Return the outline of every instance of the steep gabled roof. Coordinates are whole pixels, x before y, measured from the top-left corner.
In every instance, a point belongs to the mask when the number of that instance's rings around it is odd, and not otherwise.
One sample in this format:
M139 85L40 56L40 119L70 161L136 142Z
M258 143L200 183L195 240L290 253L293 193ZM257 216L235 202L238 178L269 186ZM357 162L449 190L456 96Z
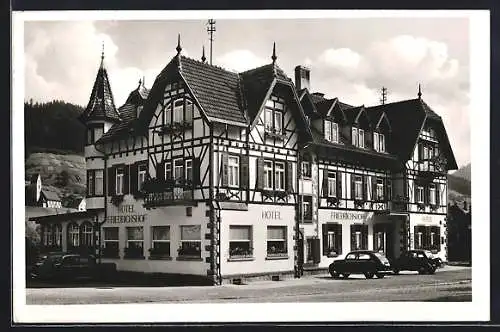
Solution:
M274 64L270 64L240 73L242 84L242 88L245 98L250 119L255 119L262 106L265 101L267 95L270 90L275 79L278 79L284 82L291 82L284 72L284 71Z
M393 151L397 154L401 161L409 160L415 148L420 132L423 127L426 120L430 119L437 122L441 128L442 138L441 142L445 148L448 161L447 169L457 169L456 161L443 123L441 117L436 114L422 99L415 99L407 100L380 105L367 108L368 112L385 112L390 122L392 130L391 140Z
M101 120L120 121L120 115L116 110L107 72L103 64L103 57L102 55L101 62L94 84L88 105L80 117L81 122L86 122L90 120Z
M61 200L59 196L56 192L50 190L46 190L42 189L41 194L42 195L48 200L53 201L59 201Z

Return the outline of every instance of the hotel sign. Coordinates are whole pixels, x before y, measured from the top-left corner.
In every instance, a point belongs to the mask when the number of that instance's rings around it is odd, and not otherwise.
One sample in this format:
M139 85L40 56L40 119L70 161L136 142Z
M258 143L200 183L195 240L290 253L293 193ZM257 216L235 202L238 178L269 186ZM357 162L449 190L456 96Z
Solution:
M345 220L364 221L366 218L366 213L360 212L362 213L356 212L344 212L332 211L331 214L330 218L333 220Z
M282 220L280 213L280 211L275 211L266 210L262 211L262 219L275 220Z
M106 218L106 222L111 224L128 223L145 222L146 214L135 214L134 211L134 206L132 205L123 205L119 207L119 212L123 213L127 213L129 214L121 215L113 215L109 216Z

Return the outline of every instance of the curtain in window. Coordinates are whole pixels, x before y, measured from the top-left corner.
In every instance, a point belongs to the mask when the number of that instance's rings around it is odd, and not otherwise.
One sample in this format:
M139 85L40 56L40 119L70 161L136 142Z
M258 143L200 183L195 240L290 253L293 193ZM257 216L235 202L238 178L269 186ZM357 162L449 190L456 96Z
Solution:
M267 230L267 235L268 239L285 239L286 237L286 229L283 227L268 227Z
M199 241L201 238L201 225L190 225L188 226L181 226L181 240L194 240Z
M128 240L143 240L143 227L127 227L127 236Z
M169 227L167 226L156 226L154 227L153 228L153 240L170 240L170 236Z
M250 227L248 226L231 226L230 229L230 239L233 240L249 240L250 238Z

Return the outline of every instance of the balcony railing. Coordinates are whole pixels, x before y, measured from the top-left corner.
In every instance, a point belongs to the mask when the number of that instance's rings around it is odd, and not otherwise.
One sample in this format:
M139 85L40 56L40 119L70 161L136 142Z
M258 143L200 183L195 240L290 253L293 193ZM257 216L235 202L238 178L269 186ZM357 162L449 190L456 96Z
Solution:
M193 195L193 185L191 181L187 180L166 180L150 179L143 185L144 201L144 207L152 207L174 205L181 205L192 204L194 198Z
M446 174L446 159L438 156L428 159L421 160L418 164L418 170L424 175L432 176L433 177L442 175Z

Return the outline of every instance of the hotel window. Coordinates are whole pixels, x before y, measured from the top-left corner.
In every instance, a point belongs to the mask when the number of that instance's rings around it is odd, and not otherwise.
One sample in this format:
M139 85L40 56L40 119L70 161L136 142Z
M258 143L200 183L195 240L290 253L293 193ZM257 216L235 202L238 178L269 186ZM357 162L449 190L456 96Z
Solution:
M379 152L385 152L385 138L384 134L374 132L374 149Z
M147 165L145 164L139 164L138 169L138 189L141 190L142 188L142 186L146 179L147 167Z
M68 241L69 239L68 247L79 247L80 243L80 231L79 226L75 223L73 223L68 226Z
M352 136L351 134L352 140L352 145L357 146L358 146L358 129L354 127L352 129Z
M433 205L436 204L436 188L434 184L430 184L429 187L429 203Z
M415 249L422 249L423 247L423 233L419 231L415 235Z
M364 130L362 129L358 129L358 146L362 148L364 148Z
M185 106L186 104L185 113L185 122L191 123L192 122L194 105L193 104L191 101L186 99L186 101Z
M152 240L151 255L155 256L156 255L166 256L169 257L170 255L170 226L151 226L152 232Z
M183 99L178 99L174 102L173 107L173 122L176 123L182 123L183 121L183 103L184 105Z
M376 181L376 195L375 199L378 200L383 200L384 198L384 186L383 179L377 178Z
M93 228L91 223L89 222L83 222L81 226L82 240L81 244L88 247L93 246Z
M183 179L183 170L184 166L183 163L183 159L176 159L174 162L174 178L175 180L179 180Z
M276 256L274 255L282 256L287 254L287 230L286 226L267 226L267 255L270 256Z
M99 139L103 136L104 132L104 127L102 126L97 126L95 127L94 127L87 129L87 134L86 141L87 145L89 145L93 144Z
M309 222L313 221L312 220L312 196L303 196L302 203L302 221Z
M303 161L301 165L302 165L302 176L306 178L311 178L311 163L307 161Z
M264 188L270 190L274 189L273 188L273 165L271 161L267 161L267 159L264 163L265 183Z
M424 201L424 190L423 186L417 186L416 193L416 202L419 203L423 203Z
M119 228L117 227L104 227L104 237L103 241L104 243L103 254L102 252L103 257L118 257L119 255Z
M353 176L355 177L354 184L355 188L354 189L355 197L353 197L357 200L362 200L363 198L363 187L362 176Z
M327 120L325 120L325 139L328 141L336 143L338 142L338 124L334 122Z
M165 179L168 180L172 179L172 174L171 163L169 162L165 162Z
M95 194L96 196L100 196L103 195L103 170L95 170Z
M431 230L430 235L430 247L433 248L435 244L434 242L435 240L435 232L432 232Z
M193 170L192 163L193 163L192 159L189 159L185 161L185 176L186 180L191 181L193 180Z
M235 156L229 156L228 159L228 183L230 187L239 187L239 173L240 175L239 166L239 158Z
M94 128L94 142L98 141L103 135L104 133L104 128L101 126Z
M124 168L117 168L116 173L116 194L119 195L123 195L124 191L124 176L125 172Z
M375 241L374 246L374 250L380 252L385 252L385 233L383 232L376 232L374 235Z
M229 254L230 257L250 257L253 255L252 240L252 226L235 226L231 225L230 228Z
M144 258L143 247L143 242L144 238L143 231L143 226L139 227L126 227L127 238L126 242L125 255L126 258Z
M43 229L43 244L46 246L51 246L52 244L52 230L50 226L51 225L46 225Z
M268 131L273 131L280 134L282 133L283 125L283 119L284 103L278 101L268 100L265 107L264 117L265 129Z
M53 227L53 231L54 239L53 244L59 247L63 246L62 245L62 225L60 224L54 224Z
M328 197L336 197L337 193L336 192L337 184L336 173L334 172L328 172Z
M327 256L332 257L342 254L342 224L325 224L321 227L323 227L323 255Z
M188 257L201 258L201 225L186 225L184 226L180 226L181 232L181 244L177 254L181 257Z
M275 190L285 191L285 166L283 162L276 162L275 165Z
M350 225L351 231L351 250L367 250L368 248L368 226L364 224L362 225L360 224Z

